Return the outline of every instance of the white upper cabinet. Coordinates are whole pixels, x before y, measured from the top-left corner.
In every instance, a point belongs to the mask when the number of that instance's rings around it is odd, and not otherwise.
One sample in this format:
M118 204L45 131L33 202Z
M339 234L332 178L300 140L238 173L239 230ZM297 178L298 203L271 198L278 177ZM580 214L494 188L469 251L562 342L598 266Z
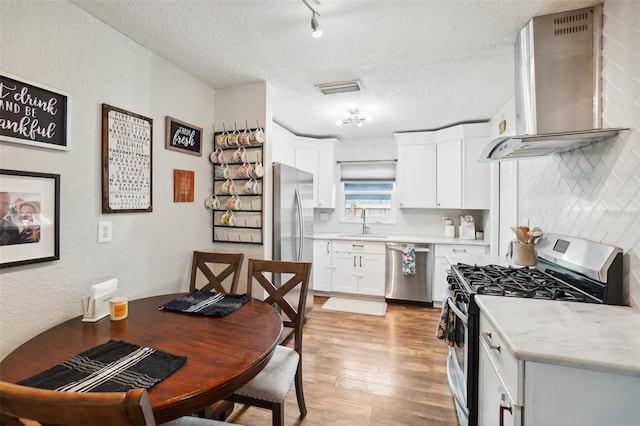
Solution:
M397 183L398 205L402 208L436 208L436 151L435 138L433 134L419 133L396 134L398 153L397 176Z
M433 132L420 132L395 135L398 146L398 195L399 207L404 208L482 209L489 209L490 201L490 164L479 162L480 153L489 141L489 123L477 123L461 125Z
M312 173L314 177L314 208L335 208L336 202L336 165L334 151L336 139L324 139L298 138L295 150L295 166L302 170Z

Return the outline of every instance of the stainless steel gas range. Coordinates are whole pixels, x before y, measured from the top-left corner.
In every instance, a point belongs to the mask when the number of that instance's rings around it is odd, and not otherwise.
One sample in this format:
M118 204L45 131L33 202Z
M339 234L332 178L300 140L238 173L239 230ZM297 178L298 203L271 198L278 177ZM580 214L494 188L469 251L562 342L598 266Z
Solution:
M536 246L538 261L536 268L510 266L507 261L487 265L459 263L452 265L448 278L449 284L437 333L438 337L446 341L450 346L447 361L447 370L449 385L453 393L459 420L461 426L476 426L478 418L479 311L473 297L480 294L501 297L524 297L549 300L555 300L622 305L622 249L569 236L546 234Z

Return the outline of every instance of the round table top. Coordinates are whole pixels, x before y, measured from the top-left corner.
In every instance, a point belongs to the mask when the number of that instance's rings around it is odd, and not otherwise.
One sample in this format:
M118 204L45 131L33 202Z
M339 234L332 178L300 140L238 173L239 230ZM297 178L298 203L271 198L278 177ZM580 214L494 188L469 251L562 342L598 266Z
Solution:
M223 399L247 383L268 363L278 342L282 329L282 319L273 307L261 301L252 299L234 312L223 317L210 317L165 311L158 311L158 307L184 294L180 293L152 297L130 301L128 318L118 321L111 321L108 316L94 323L82 322L80 316L53 327L26 342L6 357L0 364L0 379L9 382L17 382L52 367L74 355L113 339L150 347L176 355L188 357L186 364L148 390L149 396L157 423L163 422L199 411L214 402Z

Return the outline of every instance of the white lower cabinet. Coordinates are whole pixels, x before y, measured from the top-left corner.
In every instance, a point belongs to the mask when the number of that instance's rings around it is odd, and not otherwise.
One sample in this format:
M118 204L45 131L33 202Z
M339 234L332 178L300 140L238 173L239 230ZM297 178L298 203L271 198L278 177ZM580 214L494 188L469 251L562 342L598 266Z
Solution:
M316 291L331 292L332 265L332 240L314 240L313 245L313 290Z
M385 296L385 243L350 241L333 241L333 261L331 288L332 292L339 292L362 295L379 296Z
M465 255L480 256L488 254L488 246L464 245L435 244L434 265L434 276L432 292L433 301L437 304L442 302L448 284L447 280L450 264L445 256Z
M486 313L481 310L480 319L480 333L478 401L478 426L561 426L624 426L640 424L640 406L637 401L640 382L638 377L574 367L517 359L505 343L505 336L501 335ZM549 327L554 326L552 318Z

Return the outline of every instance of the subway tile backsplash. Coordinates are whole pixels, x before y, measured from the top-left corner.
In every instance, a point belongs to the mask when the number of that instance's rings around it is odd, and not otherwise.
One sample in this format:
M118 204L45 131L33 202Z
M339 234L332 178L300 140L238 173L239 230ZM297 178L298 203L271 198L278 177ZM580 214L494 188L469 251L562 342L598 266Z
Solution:
M614 138L564 154L538 159L520 160L518 166L518 188L519 218L529 218L530 223L548 232L566 234L618 246L624 250L624 280L626 303L640 308L640 73L640 44L631 41L640 39L640 3L607 1L604 7L603 70L603 126L631 128Z

